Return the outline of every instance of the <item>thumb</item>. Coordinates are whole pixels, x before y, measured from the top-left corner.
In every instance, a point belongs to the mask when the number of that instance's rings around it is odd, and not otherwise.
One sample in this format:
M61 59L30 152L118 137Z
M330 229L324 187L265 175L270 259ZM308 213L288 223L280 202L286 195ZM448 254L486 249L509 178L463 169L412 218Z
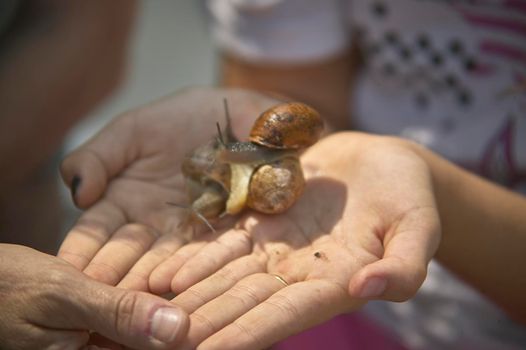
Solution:
M66 157L61 164L61 174L66 185L70 188L75 204L81 208L86 208L95 202L103 194L110 179L120 172L134 159L138 153L137 147L140 142L134 137L136 125L131 115L123 115L113 121L83 145Z
M114 341L135 349L171 349L185 337L189 323L187 314L179 307L160 297L146 293L121 289L86 279L86 285L79 301L75 303L77 316L73 318L80 323L75 327L92 330Z
M427 274L427 266L438 247L440 236L440 223L436 210L429 208L421 208L416 212L412 212L397 223L394 232L384 238L384 253L382 258L360 269L352 278L349 283L349 293L351 297L370 299L381 299L393 301L404 301L414 296L424 281Z

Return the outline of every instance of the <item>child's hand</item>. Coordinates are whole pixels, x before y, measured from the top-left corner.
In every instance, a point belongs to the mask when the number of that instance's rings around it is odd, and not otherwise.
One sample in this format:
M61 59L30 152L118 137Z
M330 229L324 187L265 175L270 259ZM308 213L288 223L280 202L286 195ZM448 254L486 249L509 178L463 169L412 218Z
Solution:
M343 133L328 137L310 148L302 159L307 178L306 192L290 210L281 215L245 214L236 228L224 233L202 247L190 259L180 250L158 267L157 271L172 271L172 290L180 294L173 300L190 314L190 328L186 346L192 348L234 349L263 348L341 313L354 310L369 299L406 300L415 293L425 278L428 263L437 248L440 238L440 226L427 164L402 140L353 133Z

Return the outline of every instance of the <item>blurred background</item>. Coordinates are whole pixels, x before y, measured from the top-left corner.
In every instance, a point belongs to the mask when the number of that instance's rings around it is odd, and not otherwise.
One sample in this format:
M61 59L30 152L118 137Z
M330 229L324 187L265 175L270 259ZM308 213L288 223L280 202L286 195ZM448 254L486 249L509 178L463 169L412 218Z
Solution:
M168 94L182 87L193 85L208 85L214 82L214 60L213 49L207 27L204 1L186 0L143 0L138 2L136 23L132 33L132 39L130 44L129 61L125 79L121 87L104 103L75 128L68 137L65 146L67 150L77 146L113 117L129 109L143 104Z
M208 31L204 0L137 0L89 0L0 0L0 154L0 242L22 244L50 253L55 253L59 243L80 213L72 205L71 193L61 182L58 168L62 158L93 135L114 117L126 111L172 93L183 87L213 84L215 79L215 63L214 50Z
M137 3L137 16L130 44L128 66L122 85L104 102L70 131L64 144L64 154L76 148L94 134L114 117L128 110L167 95L183 87L199 85L209 85L214 83L215 71L214 49L207 27L205 2L192 0L142 0ZM65 234L74 222L80 212L73 205L68 188L61 184L60 198L65 212L62 234Z

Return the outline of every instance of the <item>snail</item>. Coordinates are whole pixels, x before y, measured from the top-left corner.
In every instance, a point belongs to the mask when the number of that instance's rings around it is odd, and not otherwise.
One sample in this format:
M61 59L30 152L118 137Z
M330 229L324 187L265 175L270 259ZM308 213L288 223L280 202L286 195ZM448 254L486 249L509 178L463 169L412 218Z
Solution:
M299 159L299 151L317 142L323 130L323 122L318 112L303 103L293 102L280 104L265 111L256 120L250 132L249 141L239 142L233 135L227 106L225 100L226 130L224 136L218 124L218 135L214 139L192 151L183 161L182 172L185 177L193 215L213 229L207 220L227 215L235 215L247 207L266 214L277 214L285 211L292 206L303 191L305 182Z

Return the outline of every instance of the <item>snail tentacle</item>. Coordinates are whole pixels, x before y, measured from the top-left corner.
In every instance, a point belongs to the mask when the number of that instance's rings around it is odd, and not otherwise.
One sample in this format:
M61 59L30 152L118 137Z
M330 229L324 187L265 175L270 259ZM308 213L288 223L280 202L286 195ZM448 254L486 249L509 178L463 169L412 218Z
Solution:
M226 129L222 130L220 124L216 122L217 136L204 145L195 149L183 162L182 171L187 180L191 205L187 207L191 216L202 222L215 232L209 220L239 213L246 207L265 213L274 214L283 212L292 206L302 193L305 182L299 159L301 150L315 143L319 138L323 129L323 122L319 114L312 108L304 104L295 102L280 104L269 109L258 117L251 130L248 142L239 142L233 134L227 99L223 100L226 122Z

